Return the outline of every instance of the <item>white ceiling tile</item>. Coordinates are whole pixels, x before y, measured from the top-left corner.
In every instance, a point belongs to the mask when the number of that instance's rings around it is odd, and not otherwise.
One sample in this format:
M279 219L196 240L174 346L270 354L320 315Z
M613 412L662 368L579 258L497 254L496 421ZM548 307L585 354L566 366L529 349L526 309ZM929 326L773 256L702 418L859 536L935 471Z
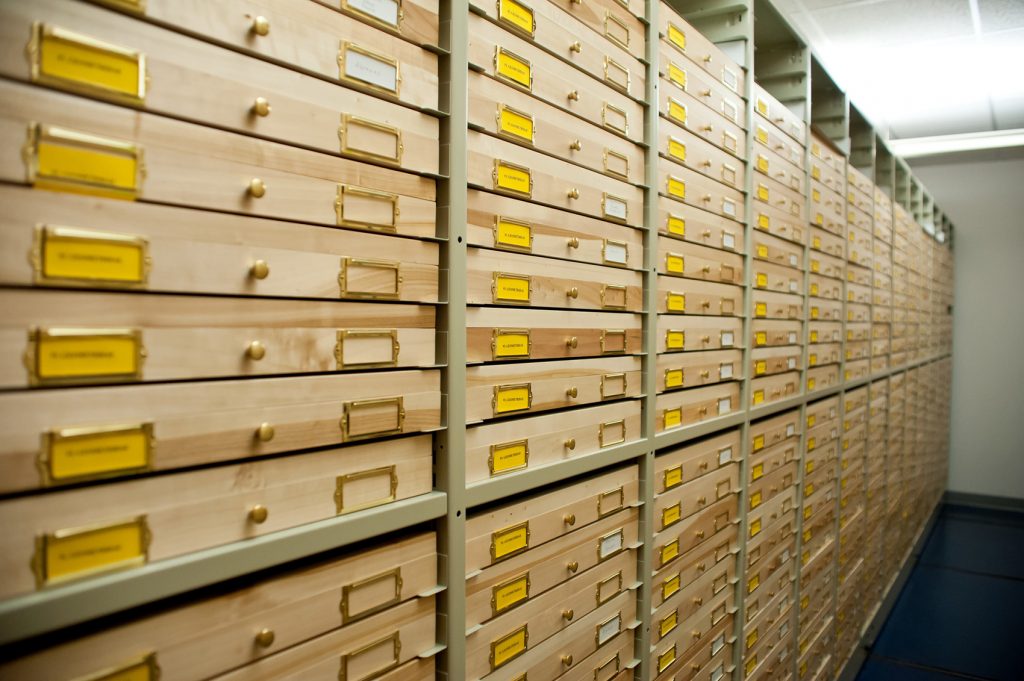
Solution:
M812 15L832 42L838 44L855 44L865 48L911 41L922 42L946 38L971 35L973 31L968 0L882 0L872 3L833 7L813 11Z
M978 0L982 31L987 32L1018 28L1024 28L1024 3L1020 0Z

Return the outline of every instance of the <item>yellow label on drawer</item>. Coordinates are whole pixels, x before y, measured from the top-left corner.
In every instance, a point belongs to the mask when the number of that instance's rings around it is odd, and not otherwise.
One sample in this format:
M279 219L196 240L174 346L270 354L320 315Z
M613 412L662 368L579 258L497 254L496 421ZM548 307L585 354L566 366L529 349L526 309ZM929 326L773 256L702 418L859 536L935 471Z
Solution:
M679 555L679 544L678 540L673 540L662 547L660 552L661 560L661 564L664 565Z
M748 659L745 664L745 676L750 676L756 668L758 660L756 655L754 655Z
M767 362L764 360L759 360L755 362L755 375L761 375L766 373L767 367Z
M30 344L32 359L30 370L30 382L34 384L104 380L124 381L140 378L143 353L141 332L130 330L49 329L32 332Z
M807 389L809 390L813 390L815 386L815 380L813 377L808 379L807 384Z
M815 462L813 460L807 461L805 466L805 470L807 474L812 474L815 469Z
M507 528L492 533L491 550L492 560L498 560L505 557L516 554L527 549L529 545L530 534L529 521Z
M670 118L681 124L685 125L687 121L687 106L672 99L669 99L668 113Z
M767 173L769 170L769 159L764 156L759 154L757 157L756 164L759 171Z
M110 140L48 126L36 126L30 133L34 155L30 160L30 175L33 185L39 188L123 199L134 199L139 189L141 153L133 144Z
M812 414L807 416L807 427L809 428L813 427L816 423L816 415Z
M516 332L512 331L506 331L504 332L497 332L494 338L493 356L497 358L520 357L529 357L531 353L531 348L530 335L529 331Z
M498 47L496 49L495 64L497 75L502 78L524 87L529 91L532 87L532 69L529 61Z
M810 295L814 296L818 295L819 289L819 285L816 283L811 282L810 287Z
M532 193L532 180L531 171L527 168L496 160L493 178L494 182L494 188L529 197Z
M761 530L761 519L759 518L751 522L749 529L749 536L752 538L759 534Z
M817 319L819 316L819 308L813 305L810 311L810 315L811 319Z
M755 316L759 317L763 317L767 316L767 304L762 302L758 302L755 306Z
M535 30L535 22L533 10L525 5L515 0L499 0L499 20L520 30L532 37Z
M765 435L759 434L753 438L753 451L758 451L764 448L765 444Z
M758 214L757 222L757 226L762 229L770 229L770 216L763 214Z
M686 224L684 218L670 214L669 214L667 222L667 230L669 233L681 236L685 236L685 230Z
M664 473L664 488L667 490L675 487L682 483L683 475L681 465L667 469Z
M525 140L532 144L534 140L535 129L533 116L510 108L505 106L500 106L499 111L499 132L515 138Z
M684 199L686 194L686 185L684 181L670 175L667 181L667 191L669 195L680 199Z
M671 388L680 387L684 385L684 369L673 369L671 370L666 370L665 375L665 388Z
M810 331L810 343L814 343L818 342L818 339L819 335L817 330L814 330Z
M763 389L759 389L754 392L753 399L753 404L758 405L764 402L765 398L765 394Z
M752 510L758 507L762 502L762 494L759 490L751 496L750 503L750 509Z
M751 480L755 481L763 477L764 473L764 465L759 463L753 466L751 474Z
M680 331L670 330L666 332L666 345L667 349L683 349L685 345L685 331Z
M810 262L811 271L816 273L820 271L820 261L813 259L811 259Z
M495 414L501 414L527 410L531 408L532 404L532 394L530 384L520 384L512 386L499 386L495 388L494 405L494 410Z
M662 530L677 522L681 519L681 506L679 502L673 505L665 508L662 512Z
M815 165L813 166L812 167L812 176L815 180L820 179L821 174L821 170L819 166Z
M504 636L495 640L491 644L490 662L492 671L514 659L526 651L528 643L528 625L524 624L523 626Z
M681 425L682 419L682 407L664 410L663 419L664 428L667 429Z
M684 52L686 48L686 37L685 32L673 24L669 23L667 36L670 43Z
M757 196L760 200L765 201L769 201L769 191L768 187L760 183L757 188Z
M816 213L815 216L814 220L815 224L819 225L823 225L823 215L820 213Z
M762 244L758 244L756 248L756 252L758 257L763 258L768 258L768 247Z
M808 365L814 367L817 363L817 355L813 353L809 355L808 360Z
M682 255L668 254L666 257L666 270L671 273L683 273L685 268L685 260Z
M686 299L684 294L678 293L670 293L667 294L667 310L671 312L685 312L686 304Z
M52 431L45 436L43 452L44 484L61 483L150 469L152 461L153 427L151 423L131 426L116 426L105 428L75 428Z
M759 288L765 288L768 282L768 278L766 273L756 273L755 282L755 286Z
M39 283L47 283L53 279L93 283L124 284L137 284L145 282L148 268L147 245L146 239L118 234L47 226L40 228L37 234L37 252L34 256Z
M767 145L769 137L767 129L760 126L758 126L756 130L756 137L757 141L763 144Z
M494 273L493 296L495 302L506 302L529 303L531 298L531 279L527 276Z
M810 437L807 441L807 447L808 451L813 451L816 446L816 437ZM814 379L809 379L812 381Z
M675 64L670 62L668 74L671 82L684 89L687 87L687 73L685 69L681 68Z
M659 631L662 638L664 637L678 626L678 611L674 611L661 620L659 624Z
M812 237L812 247L820 250L822 245L821 238L816 235Z
M663 581L661 590L663 601L667 599L679 591L680 587L680 575L677 574Z
M681 161L686 161L686 144L683 142L673 137L669 137L668 152L669 156Z
M495 475L513 470L523 469L528 465L529 453L528 445L526 439L515 442L493 445L489 459L489 466L491 475Z
M504 611L528 599L530 595L530 578L528 573L501 584L494 586L492 590L492 610L495 615Z
M42 586L103 571L141 565L147 561L150 536L146 520L143 516L130 521L99 527L78 528L63 530L41 536L37 541L37 553L33 561L38 585Z
M748 650L756 644L758 640L758 632L756 628L754 631L747 635L746 642L746 649Z
M658 656L658 673L662 672L668 668L676 660L676 646L674 645Z
M812 537L812 533L810 529L808 529L804 531L803 536L803 542L805 543L809 542ZM813 490L813 485L812 487L812 492Z
M813 510L813 506L809 505L804 508L804 511L803 516L805 520L809 519L812 514Z
M755 344L758 346L763 346L767 344L767 333L763 331L758 331L755 335Z
M40 24L35 27L32 76L35 80L71 90L122 98L141 103L145 96L145 58L141 53L119 47L59 28Z

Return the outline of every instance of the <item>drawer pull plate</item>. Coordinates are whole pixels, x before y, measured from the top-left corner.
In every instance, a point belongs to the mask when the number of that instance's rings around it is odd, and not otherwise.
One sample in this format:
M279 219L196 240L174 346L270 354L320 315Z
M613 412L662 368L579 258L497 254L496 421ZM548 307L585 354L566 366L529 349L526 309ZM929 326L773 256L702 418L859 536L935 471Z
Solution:
M492 178L492 189L497 192L524 198L532 198L533 179L531 170L525 166L495 158L493 163Z
M531 329L502 329L492 329L491 347L492 351L492 359L515 358L529 358L532 352Z
M534 117L530 114L506 105L499 103L497 107L496 121L498 134L504 137L527 142L532 145L535 141L536 125Z
M490 545L491 563L521 553L529 548L530 538L529 520L524 522L493 532Z
M342 589L340 608L343 625L381 611L400 602L403 584L400 566L371 577L344 585Z
M516 31L533 39L536 26L534 12L531 8L517 0L497 0L497 12L499 23L511 27Z
M624 507L624 488L622 486L602 493L598 496L597 503L597 510L598 518L603 518L620 510ZM606 507L606 503L616 499L613 506Z
M29 330L25 360L29 385L42 386L107 382L126 382L142 380L142 367L146 354L140 329L47 328Z
M381 300L394 300L400 297L402 281L400 262L342 257L338 280L341 298L349 298ZM359 284L359 273L365 278L366 284Z
M491 603L492 616L495 616L530 599L531 583L529 571L496 585L492 588Z
M623 329L618 330L606 329L601 332L600 342L601 354L625 354L628 350L627 332Z
M341 0L341 10L355 14L375 25L390 31L401 33L401 23L404 18L404 12L402 6L402 0Z
M41 447L37 462L42 487L118 476L150 470L152 466L153 452L155 441L152 422L142 424L56 429L43 434Z
M495 416L526 411L532 409L532 383L523 383L519 384L494 385L492 401L492 411Z
M143 53L127 49L52 25L34 23L28 49L31 81L82 94L99 96L117 101L138 104L145 100L147 85L146 58Z
M369 438L403 433L405 414L403 396L344 402L341 424L343 440L347 442Z
M342 656L338 677L339 681L362 681L377 677L399 666L401 658L401 635L399 630L395 632ZM379 658L381 654L385 656L382 664Z
M381 54L347 41L342 41L338 56L340 79L375 91L398 96L400 92L401 78L399 61L395 58Z
M396 127L348 114L343 114L339 135L342 153L364 160L383 162L396 165L401 165L404 149L401 130Z
M376 231L381 231L393 233L397 231L397 224L400 213L397 194L361 188L339 183L335 203L336 221L339 226L351 227Z
M601 375L600 388L601 399L605 399L617 397L624 397L628 390L628 378L625 372Z
M604 24L604 36L608 39L625 49L629 48L630 34L629 28L626 24L606 10Z
M602 111L602 126L626 136L628 135L628 118L626 112L622 109L604 101Z
M531 301L532 277L528 275L523 275L499 272L494 272L492 276L492 302L497 303L505 303L529 305Z
M626 433L625 418L619 420L600 424L598 433L599 445L602 449L606 447L624 443L626 440ZM614 432L614 437L610 434Z
M133 201L139 195L145 175L145 167L142 148L133 143L105 138L57 127L33 123L29 125L26 144L22 151L25 164L27 182L38 188Z
M601 300L601 307L609 309L626 309L628 304L627 297L627 287L624 285L602 285L600 294Z
M85 681L120 681L125 678L134 681L159 681L161 673L157 658L157 653L151 652L142 657L112 669L105 670L96 674L85 677Z
M524 624L511 632L492 641L490 645L489 663L492 671L497 669L526 652L528 645L528 624Z
M628 94L631 86L631 75L628 69L606 55L604 58L604 81L614 88L624 93Z
M528 92L532 90L533 76L531 62L515 53L500 46L495 46L494 67L495 75L497 79L524 89Z
M602 209L602 216L607 219L618 221L624 224L628 219L628 204L625 199L603 192L601 205Z
M514 441L491 445L488 460L488 467L491 477L504 473L527 468L529 463L529 443L528 439Z
M389 330L338 330L334 355L338 370L357 368L397 367L400 348L397 329Z
M398 486L398 476L395 464L338 476L336 480L335 500L337 513L340 515L378 506L395 500ZM381 495L379 488L381 478L386 479L386 491ZM357 495L358 501L350 503L353 495ZM358 489L353 488L358 485Z
M36 538L32 567L38 588L106 572L140 566L148 562L148 554L151 538L146 516L142 515L133 519L116 523L65 529L41 535Z

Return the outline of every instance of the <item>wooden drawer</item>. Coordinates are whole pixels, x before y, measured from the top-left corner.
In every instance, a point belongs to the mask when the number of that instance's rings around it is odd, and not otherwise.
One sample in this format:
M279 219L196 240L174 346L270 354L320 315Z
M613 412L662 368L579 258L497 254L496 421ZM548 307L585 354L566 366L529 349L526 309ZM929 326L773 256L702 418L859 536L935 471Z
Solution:
M662 197L658 202L659 219L658 217L659 233L658 234L740 253L744 253L744 225L729 218Z
M847 362L844 372L844 377L846 381L854 381L867 378L870 372L870 361L867 359Z
M505 309L490 307L469 307L467 311L467 363L539 359L564 359L610 355L637 354L641 352L641 320L639 315L618 313L514 309Z
M276 653L342 626L350 632L349 625L436 587L436 536L431 533L387 539L386 543L286 573L214 597L189 603L114 627L99 630L12 661L0 667L6 677L24 679L55 679L69 681L84 672L117 669L128 660L139 659L139 651L148 651L164 679L190 679L207 677ZM262 630L273 632L273 638L268 646L254 644L253 634ZM205 622L201 638L193 636L195 622ZM219 651L216 655L201 653L210 644ZM229 620L222 618L226 608L233 613Z
M472 70L478 70L513 87L517 87L550 104L567 111L635 142L643 142L642 106L626 95L593 79L580 77L577 70L569 64L492 23L485 18L471 13L469 20L469 60Z
M644 99L646 73L643 64L616 41L607 40L591 31L571 11L567 13L551 2L541 1L527 5L516 2L509 4L508 0L495 3L473 2L471 10L487 17L510 32L521 35L538 47L570 63L609 87L624 93L640 101Z
M870 304L846 303L846 318L847 322L858 323L870 323L871 318L870 311Z
M657 316L657 353L670 352L686 352L694 350L714 350L735 347L742 347L742 339L743 321L735 317L722 318L718 317L675 315L665 315ZM737 364L736 375L741 374Z
M425 0L415 3L387 4L377 7L370 5L341 3L340 11L371 25L396 34L415 44L430 45L438 45L438 30L439 16L438 3L431 0ZM315 0L323 4L338 10L338 4L329 0Z
M846 287L847 292L846 297L847 301L859 304L872 304L872 290L870 286L865 286L852 283L848 283Z
M841 330L842 326L841 322L823 321L813 321L808 323L809 329L809 341L811 344L832 342L841 343L842 335Z
M842 295L843 285L841 280L832 278L819 274L810 274L808 281L809 282L808 291L809 295L819 298L829 300L842 300Z
M700 102L730 122L735 124L742 129L746 129L746 116L744 100L740 94L724 86L724 84L712 77L689 57L679 55L677 47L662 40L659 44L659 77L673 86L687 93L693 101Z
M868 341L871 337L871 324L862 322L860 323L848 323L845 325L846 329L846 340L849 342Z
M640 439L640 404L637 399L513 421L501 421L467 429L466 460L467 482L471 483L508 473L541 467L570 458L585 457L606 448Z
M0 593L5 597L115 569L139 566L215 546L256 537L341 514L426 493L432 488L431 437L422 436L293 456L207 469L11 499L0 504L0 514L12 529L3 535L5 549L0 567L5 577Z
M752 223L756 228L800 244L805 243L807 231L804 225L804 219L802 215L793 215L789 210L767 204L759 200L754 200L752 204Z
M873 268L873 257L870 245L866 248L850 242L848 250L847 259L850 263L869 270ZM866 280L868 286L871 283L870 272Z
M797 295L753 289L751 293L754 306L754 318L760 318L802 320L804 312L804 297Z
M472 186L557 208L635 226L642 224L643 191L638 187L533 151L512 143L471 130L467 133L469 150L468 169L468 181Z
M751 88L755 103L755 112L768 122L772 123L801 146L805 144L807 127L802 119L788 108L780 103L759 85L754 83Z
M841 152L834 147L832 141L816 131L812 131L811 138L810 150L812 157L819 159L823 162L825 166L838 172L845 173L847 165L847 161Z
M564 360L553 362L530 362L511 364L473 366L468 368L466 382L467 404L466 413L467 423L475 423L484 420L601 402L600 401L640 396L640 357L608 357L604 358Z
M808 353L807 364L808 367L813 367L830 364L838 364L841 360L841 343L825 343L823 344L817 344L810 348Z
M869 207L868 212L860 209L848 200L855 193L851 191L848 195L847 224L851 227L866 231L870 235L873 227Z
M666 237L658 237L658 273L673 276L732 284L741 286L744 280L743 269L743 255Z
M740 221L744 219L744 204L742 192L663 158L658 158L659 190L661 196Z
M491 135L501 137L601 173L636 184L643 182L643 152L642 148L608 130L592 125L582 126L574 115L555 107L520 90L506 85L478 72L469 72L469 124Z
M872 280L872 271L868 267L862 266L852 263L846 267L846 277L847 281L864 286L871 286Z
M738 460L739 431L735 430L691 444L659 452L655 459L655 493L656 497L674 490L707 474L708 470L719 470Z
M795 554L797 528L796 511L790 508L768 524L756 537L748 542L747 561L748 572L752 572L754 567L763 561L768 562L775 562L778 566L784 563ZM791 489L782 488L780 493L791 494Z
M658 150L660 156L724 184L742 191L744 184L745 165L733 155L724 151L697 135L669 120L662 119L659 129Z
M735 622L734 608L726 608L727 613L707 632L696 630L690 631L680 630L678 635L652 651L652 668L657 671L656 681L719 681L731 673L731 662L735 638L732 634Z
M692 134L700 137L740 159L745 158L746 133L741 126L720 115L714 110L706 106L694 96L676 86L671 79L662 77L659 83L659 112L662 117L682 126Z
M717 571L717 568L735 563L735 556L739 553L738 536L738 525L732 524L726 526L707 541L676 558L670 558L668 562L653 574L653 603L656 608L667 602L688 585L693 584L710 571Z
M757 482L761 480L766 476L778 471L788 464L797 460L798 439L793 437L766 448L760 449L757 454L751 456L750 477L750 489ZM762 504L768 497L762 494Z
M719 350L659 355L657 365L657 392L707 385L733 380L742 380L742 350Z
M811 227L811 248L837 258L845 258L845 243L842 237L819 227Z
M803 270L803 248L787 240L778 238L756 230L753 234L754 248L754 257L758 260L799 270Z
M707 506L731 494L739 494L739 468L735 465L726 465L693 481L684 484L678 488L663 493L655 499L655 526L657 531L665 530L680 521L696 513L702 512Z
M731 330L742 328L742 319L722 320L701 320L691 316L696 315L723 316L731 317L742 314L743 289L739 286L659 275L657 279L658 283L658 313L666 315L663 322L677 327L680 322L674 317L685 315L690 316L693 323L701 325L709 325ZM722 347L728 347L743 341L737 332L731 339L727 337L722 339ZM711 339L707 339L703 349L711 349Z
M560 681L634 681L634 669L625 667L635 656L634 652L635 636L633 631L626 629L591 655L587 657L559 678Z
M656 432L678 430L702 421L731 413L739 409L740 383L733 381L715 385L672 392L659 395L656 399Z
M773 498L778 494L795 485L797 478L797 468L796 461L785 458L790 446L771 448L782 454L764 458L758 463L768 466L772 464L778 465L781 459L784 463L780 467L771 469L770 473L750 484L748 491L748 509L752 511Z
M166 203L183 203L204 208L333 225L364 226L416 236L435 235L435 185L431 179L108 105L8 82L0 85L0 92L13 103L0 123L0 134L9 153L0 160L0 177L13 182L28 182L40 187L120 198L137 198ZM119 169L101 182L84 184L78 180L80 163ZM82 147L82 134L98 138L91 146ZM40 162L47 163L58 164L41 174L36 169ZM23 157L19 150L28 142L30 149ZM35 127L29 121L42 121Z
M66 0L42 0L31 5L5 7L0 22L7 51L0 54L0 71L14 78L38 81L62 89L79 92L241 132L414 171L438 173L438 121L435 117L316 79L124 16ZM93 65L97 72L37 69L24 58L24 48L33 34L39 59L58 59L74 50L84 50L101 63L109 62L134 72L142 60L145 80L144 88L136 82L104 86L100 67ZM91 40L117 47L112 51L91 47ZM422 52L413 48L399 51L412 54ZM37 35L32 22L40 23ZM203 87L187 86L202 81ZM257 98L261 114L255 113Z
M859 342L851 343L848 342L846 346L845 357L846 361L864 359L870 357L870 343L867 341L863 341Z
M803 271L784 265L780 265L770 262L755 260L752 265L753 271L753 287L758 289L797 294L803 294Z
M746 92L744 71L710 40L696 30L665 2L661 2L659 14L660 21L658 32L662 41L688 58L726 86L731 91L738 94Z
M738 495L730 495L711 504L702 512L691 516L654 535L655 562L659 570L667 566L679 556L684 554L706 541L710 541L711 537L731 524L738 524L737 507Z
M755 347L773 347L803 344L803 323L798 321L784 321L757 319L752 322L753 332L753 342Z
M467 273L467 302L474 305L491 304L517 306L555 307L565 309L641 312L642 307L642 288L641 273L581 263L560 262L556 271L558 276L552 276L552 262L545 258L472 248L468 252Z
M811 299L808 317L811 320L823 319L825 320L838 321L842 319L842 311L843 305L842 301L831 301L820 299Z
M653 625L652 642L657 643L668 638L675 638L687 629L691 629L707 619L712 611L720 610L724 598L723 591L735 584L736 561L729 558L713 565L702 573L694 580L665 600L652 614Z
M635 504L637 497L637 468L633 466L615 470L542 494L524 498L487 511L470 513L467 518L466 568L468 577L472 577L476 571L581 529L619 510ZM602 539L597 553L598 559L602 560L626 548L624 531L620 529Z
M804 158L805 146L790 137L773 124L766 122L762 117L756 117L754 123L754 136L755 140L754 153L758 153L762 148L771 151L787 162L802 170L806 167Z
M809 254L809 271L813 274L820 274L827 277L835 279L845 279L846 263L840 258L835 257L821 253L815 252Z
M753 512L747 512L748 518L747 541L751 542L759 537L763 533L769 537L768 530L774 526L776 522L783 518L795 508L797 491L794 487L783 490L776 496L761 505Z
M155 470L164 470L329 445L372 437L432 430L440 426L439 374L435 371L404 371L387 374L388 381L373 373L92 388L45 390L0 395L0 421L7 435L0 451L0 481L5 492ZM90 453L90 459L68 459Z
M800 392L800 371L792 371L784 373L753 379L751 383L751 406L756 407L762 404L769 404L795 395Z
M673 677L670 669L667 676L659 676L657 681L663 681L669 678L691 681L721 681L733 672L733 643L735 639L729 633L728 626L720 624L721 630L688 660L684 660L679 668L681 676ZM732 622L733 618L729 617L727 621Z
M803 169L795 165L763 144L756 147L752 166L764 176L772 179L800 194L805 196L805 173Z
M793 410L774 417L757 421L751 423L751 453L755 454L766 447L771 447L786 441L799 442L800 424L799 410Z
M757 176L753 186L754 198L757 203L775 207L795 218L799 218L803 215L806 199L802 194L791 189L781 183L767 177Z
M775 348L757 348L752 351L752 372L755 377L782 373L795 370L800 363L802 351L801 346L787 346Z
M845 198L845 179L840 171L832 168L826 163L812 154L810 171L811 179L822 183L826 187L833 192L838 193L841 198Z
M806 372L806 381L807 391L818 390L833 387L839 384L839 372L838 365L833 364L809 369Z
M616 0L597 0L588 4L577 3L572 0L547 0L553 5L562 9L613 43L624 48L634 57L641 60L645 58L645 31L640 18L643 14L642 7L638 13L634 14L626 3L621 3Z
M875 188L872 181L862 172L848 162L847 167L847 181L848 189L857 191L865 201L872 205L873 197Z
M217 298L25 290L4 290L0 298L7 313L0 329L0 385L7 387L57 386L361 370L377 367L431 366L435 363L433 307L420 306ZM380 328L381 319L387 319L392 328Z
M766 556L746 572L746 582L743 586L743 593L746 598L757 597L767 600L780 591L791 589L791 585L796 576L795 557L791 547L784 545L775 548L770 556Z
M656 641L656 649L669 644L675 645L676 652L683 651L683 655L689 658L705 645L704 641L710 641L717 637L719 624L726 621L732 626L735 610L735 602L734 589L726 589L722 587L724 591L712 601L694 609L690 602L685 602L679 606L674 619L676 623L674 627L672 614L661 617L659 612L654 614L652 639ZM672 627L666 636L657 637L663 627ZM692 609L692 613L684 617L679 614L679 610L686 612Z

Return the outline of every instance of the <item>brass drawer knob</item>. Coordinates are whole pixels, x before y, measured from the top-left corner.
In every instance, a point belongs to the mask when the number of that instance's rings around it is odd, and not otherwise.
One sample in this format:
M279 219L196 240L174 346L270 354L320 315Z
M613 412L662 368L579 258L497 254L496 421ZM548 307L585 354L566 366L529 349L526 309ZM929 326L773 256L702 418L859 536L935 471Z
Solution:
M572 573L577 572L579 566L578 562L574 560L567 563L567 570Z
M575 299L579 297L579 291L577 287L573 287L568 289L566 293L567 297Z
M579 248L580 242L578 237L573 237L567 240L567 246L574 249Z
M703 379L708 379L710 376L710 371L708 370L702 370L700 373L700 377Z
M703 62L706 64L710 64L712 60L712 56L710 55L705 55L703 58Z
M253 20L250 28L251 32L262 37L268 35L270 28L270 23L268 19L262 15L258 15Z
M702 233L702 238L706 240L707 239L709 239L712 235L712 234L711 230L704 230Z
M269 442L275 437L275 428L269 423L264 422L256 429L256 438L262 442Z
M273 630L267 628L263 628L255 635L255 642L259 647L266 648L270 647L274 642L275 638L275 634Z
M697 568L698 572L702 572L701 573L705 572L706 568L706 563L702 562L698 564Z
M258 258L251 266L249 272L250 276L255 279L262 280L266 278L269 274L269 264L264 260Z
M574 609L566 609L562 611L562 615L563 619L567 621L571 621L574 617Z
M265 506L257 504L250 509L249 514L249 519L255 524L261 524L265 522L269 515L269 511Z
M562 664L567 667L571 667L573 664L573 658L572 654L562 655L561 660Z
M259 341L255 340L250 343L246 351L246 355L250 360L259 361L265 356L266 352L265 346Z
M702 597L698 596L692 599L695 606L700 606L704 603Z
M571 188L567 193L568 198L573 199L579 199L580 193L577 188Z
M698 498L698 504L702 506L706 505L707 501L706 496L702 496Z
M701 638L702 634L699 630L695 630L693 631L692 632L692 637L694 640L698 640Z
M564 444L565 448L571 451L575 449L576 445L576 441L575 438L570 438L565 440Z
M566 525L573 526L575 525L576 519L575 514L571 513L563 515L563 521Z
M271 108L268 100L263 97L257 97L254 102L251 108L252 113L260 117L265 117L269 115L271 111Z
M699 539L703 539L705 536L705 531L703 529L696 531L696 537Z
M570 46L570 52L580 53L582 49L582 44L578 41L574 41Z
M572 336L566 340L566 347L572 349L576 349L578 346L578 337Z
M700 165L705 168L709 168L712 167L712 162L709 160L704 160Z
M578 395L578 391L577 387L573 386L566 390L566 396L570 398L576 398Z
M709 89L705 89L700 93L702 97L711 97L712 93L713 92Z
M249 195L255 198L262 198L266 193L267 188L265 182L259 178L252 178L249 183L248 190Z
M710 124L706 125L700 127L701 130L708 133L713 132L714 127Z
M577 90L573 90L568 93L568 99L571 101L579 101L580 97L579 93Z

